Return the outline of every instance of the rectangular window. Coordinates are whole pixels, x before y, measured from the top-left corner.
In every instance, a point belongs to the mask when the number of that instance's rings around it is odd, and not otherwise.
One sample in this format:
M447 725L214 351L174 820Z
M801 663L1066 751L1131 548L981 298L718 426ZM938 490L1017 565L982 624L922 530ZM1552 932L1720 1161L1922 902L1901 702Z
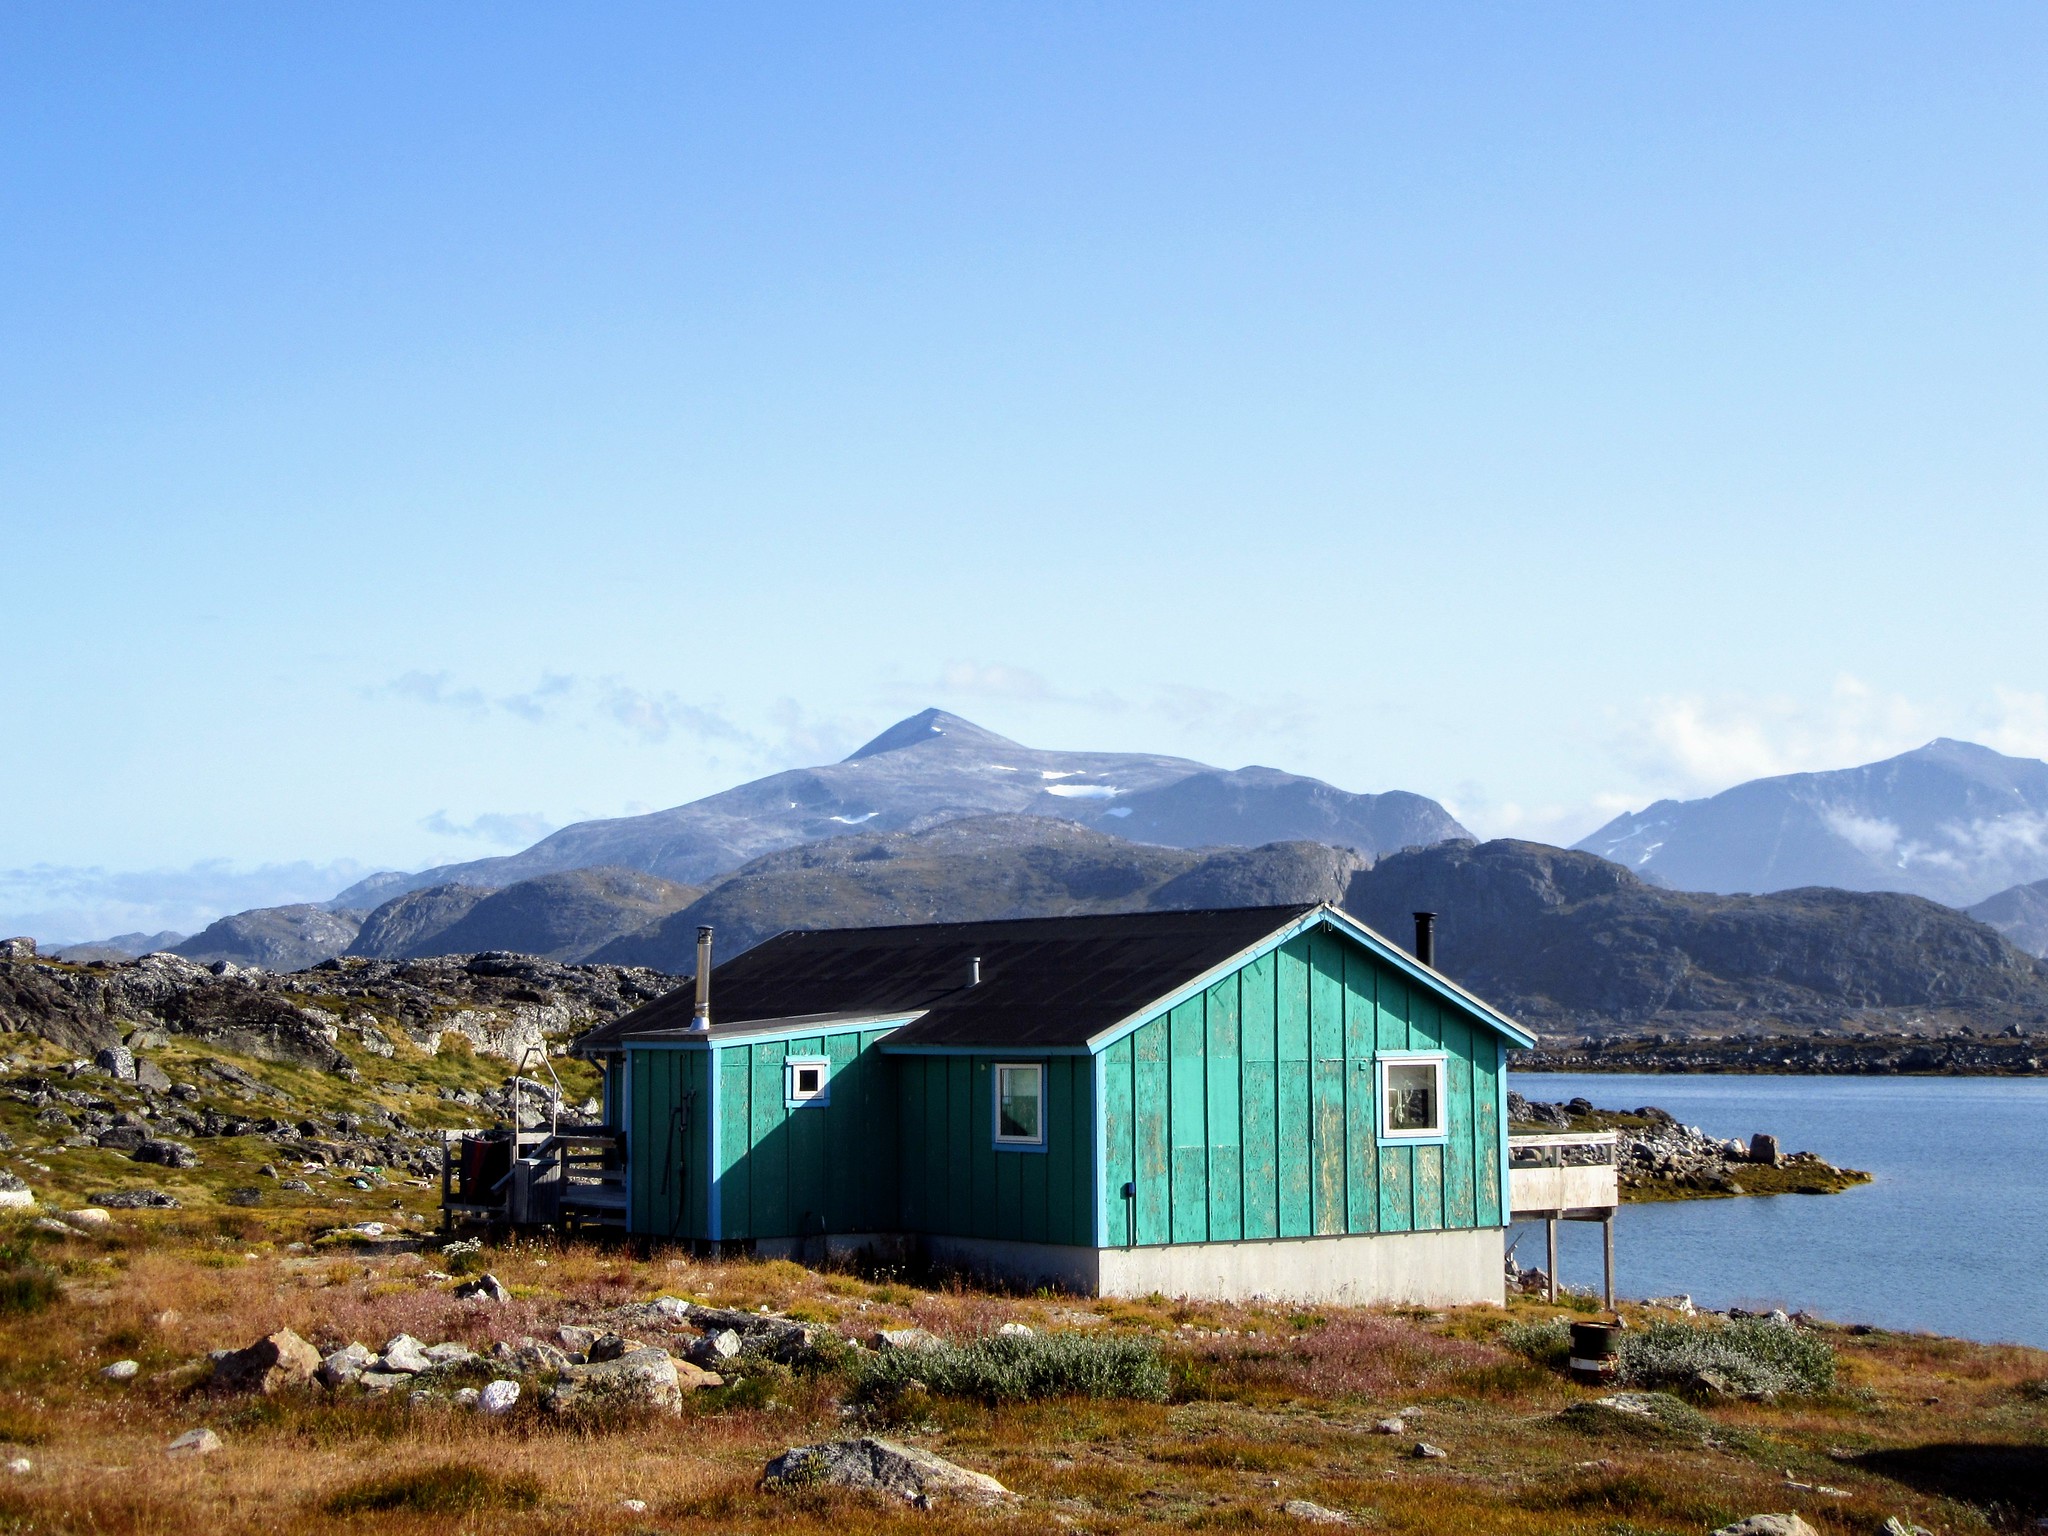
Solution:
M1039 1064L997 1064L994 1070L995 1116L995 1141L998 1146L1041 1147L1045 1141L1043 1111L1043 1066Z
M785 1059L785 1107L822 1106L829 1105L830 1061L827 1057L792 1056Z
M1387 1140L1422 1140L1440 1138L1445 1134L1445 1057L1433 1056L1383 1057L1379 1063L1381 1116L1380 1137Z

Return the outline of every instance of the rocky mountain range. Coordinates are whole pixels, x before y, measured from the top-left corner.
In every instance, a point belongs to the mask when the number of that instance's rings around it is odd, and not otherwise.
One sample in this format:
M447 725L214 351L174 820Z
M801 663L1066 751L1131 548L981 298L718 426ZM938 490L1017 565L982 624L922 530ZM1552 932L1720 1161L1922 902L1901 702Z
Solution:
M1723 893L1829 886L1850 890L1909 892L1964 908L2010 887L2048 878L2048 762L2007 756L1973 743L1940 739L1897 757L1853 768L1753 780L1699 801L1662 801L1615 819L1575 845L1675 889Z
M408 873L380 873L338 894L331 906L367 910L407 891L454 884L499 888L543 874L600 866L634 869L683 884L703 885L766 853L840 836L919 831L965 817L1010 814L1072 822L1131 840L1183 848L1255 845L1276 840L1312 840L1373 853L1469 835L1439 803L1412 793L1357 794L1270 767L1225 771L1186 759L1145 754L1050 751L1024 746L947 712L930 708L889 728L840 763L778 773L666 811L567 826L518 854Z
M1344 904L1350 912L1385 932L1401 934L1415 909L1438 911L1438 964L1445 972L1540 1030L1596 1033L1650 1027L1690 1033L1752 1029L1885 1028L1932 1032L1967 1021L1977 1028L2048 1023L2048 966L1965 913L1916 895L1809 888L1752 896L1678 892L1651 885L1623 867L1581 852L1504 839L1393 854L1350 881Z

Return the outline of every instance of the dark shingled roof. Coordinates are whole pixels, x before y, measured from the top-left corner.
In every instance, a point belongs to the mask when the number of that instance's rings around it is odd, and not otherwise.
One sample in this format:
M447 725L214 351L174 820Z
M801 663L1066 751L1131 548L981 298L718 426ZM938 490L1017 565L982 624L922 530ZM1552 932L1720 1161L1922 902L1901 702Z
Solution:
M753 1022L818 1015L882 1015L923 1011L922 1016L891 1035L892 1044L1074 1047L1314 909L1304 905L786 932L713 969L711 991L713 1037ZM684 1029L692 1016L694 989L686 985L583 1036L579 1049L614 1045L627 1036ZM967 985L974 958L981 959L981 985Z

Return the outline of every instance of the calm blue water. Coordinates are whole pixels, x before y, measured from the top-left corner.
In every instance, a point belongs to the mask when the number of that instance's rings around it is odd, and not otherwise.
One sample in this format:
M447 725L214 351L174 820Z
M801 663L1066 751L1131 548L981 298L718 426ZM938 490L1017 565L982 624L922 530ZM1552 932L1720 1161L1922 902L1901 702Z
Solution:
M1663 1107L1684 1123L1723 1137L1773 1132L1787 1151L1812 1150L1831 1162L1871 1171L1875 1182L1838 1195L1761 1197L1623 1206L1615 1222L1617 1291L1632 1298L1686 1292L1701 1306L1785 1306L1838 1320L2048 1347L2048 1081L1971 1078L1878 1078L1516 1073L1511 1085L1532 1099L1559 1101L1582 1095L1601 1108ZM1601 1275L1597 1224L1561 1223L1560 1278L1597 1289ZM1509 1232L1524 1265L1543 1263L1543 1232L1540 1224Z

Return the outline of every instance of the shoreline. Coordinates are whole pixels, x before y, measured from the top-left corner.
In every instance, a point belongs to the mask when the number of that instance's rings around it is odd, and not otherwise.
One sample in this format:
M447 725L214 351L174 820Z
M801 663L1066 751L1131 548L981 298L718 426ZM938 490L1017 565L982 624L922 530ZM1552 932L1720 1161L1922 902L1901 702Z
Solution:
M1778 1076L1950 1077L2048 1079L2048 1045L2024 1037L1963 1037L1915 1040L1769 1036L1745 1039L1698 1038L1682 1040L1651 1036L1561 1041L1522 1053L1510 1070L1528 1073L1700 1074Z

